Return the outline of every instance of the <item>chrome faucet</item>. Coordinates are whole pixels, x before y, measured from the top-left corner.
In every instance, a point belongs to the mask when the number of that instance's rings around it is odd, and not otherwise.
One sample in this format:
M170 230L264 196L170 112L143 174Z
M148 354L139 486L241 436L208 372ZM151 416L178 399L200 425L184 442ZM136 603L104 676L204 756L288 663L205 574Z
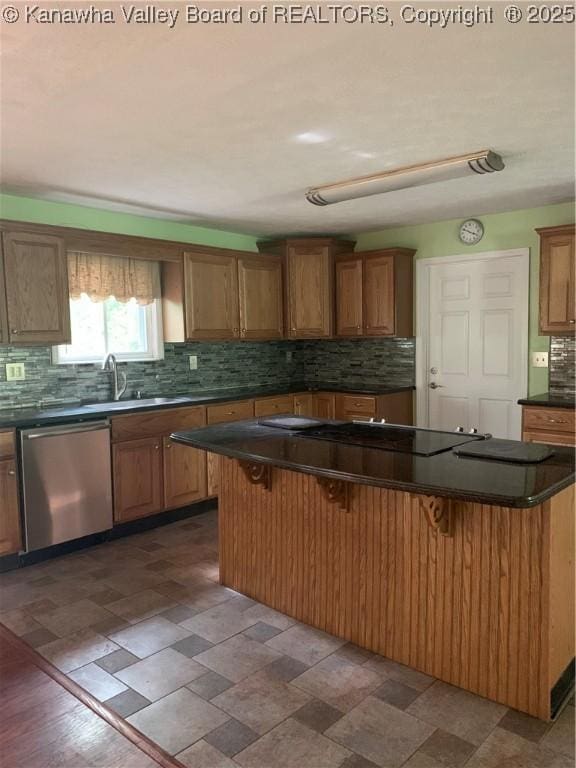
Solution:
M120 372L121 377L123 378L123 382L122 386L119 386L118 375L119 374L117 361L114 354L109 353L102 364L102 370L109 371L113 374L113 386L114 390L113 397L114 401L119 401L122 396L125 392L127 387L127 377L124 372Z

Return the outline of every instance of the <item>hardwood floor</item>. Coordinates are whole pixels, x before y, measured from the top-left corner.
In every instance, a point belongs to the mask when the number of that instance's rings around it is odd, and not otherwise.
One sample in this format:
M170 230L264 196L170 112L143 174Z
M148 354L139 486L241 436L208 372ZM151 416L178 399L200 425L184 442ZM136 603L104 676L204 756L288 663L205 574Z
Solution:
M0 678L2 693L0 704L0 764L5 768L23 767L30 768L159 768L182 768L181 763L150 742L141 734L68 678L7 629L0 625Z

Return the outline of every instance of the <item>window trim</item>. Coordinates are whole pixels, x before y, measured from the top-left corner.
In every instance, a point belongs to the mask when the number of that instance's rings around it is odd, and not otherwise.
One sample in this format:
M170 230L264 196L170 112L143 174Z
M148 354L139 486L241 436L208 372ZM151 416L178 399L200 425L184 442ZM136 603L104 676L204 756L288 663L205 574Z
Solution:
M153 303L146 306L146 323L147 337L150 341L148 353L114 353L118 362L149 362L164 359L164 349L162 316L161 299L155 299ZM82 358L68 359L63 359L61 348L68 345L58 345L52 347L52 365L97 365L103 361L102 355L88 355Z

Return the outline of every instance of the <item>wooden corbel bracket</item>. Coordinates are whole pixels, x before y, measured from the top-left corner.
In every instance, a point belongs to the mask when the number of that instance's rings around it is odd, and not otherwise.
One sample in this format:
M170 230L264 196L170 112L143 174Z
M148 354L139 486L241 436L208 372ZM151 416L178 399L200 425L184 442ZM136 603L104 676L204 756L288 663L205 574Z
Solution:
M434 496L417 496L420 508L424 513L430 527L439 535L451 537L453 534L453 503L450 499Z
M272 478L271 466L266 464L240 460L238 460L238 463L250 483L256 485L261 485L267 490L271 490L271 476Z
M318 476L317 481L322 491L324 496L329 503L337 504L342 511L349 512L350 500L350 484L345 481Z

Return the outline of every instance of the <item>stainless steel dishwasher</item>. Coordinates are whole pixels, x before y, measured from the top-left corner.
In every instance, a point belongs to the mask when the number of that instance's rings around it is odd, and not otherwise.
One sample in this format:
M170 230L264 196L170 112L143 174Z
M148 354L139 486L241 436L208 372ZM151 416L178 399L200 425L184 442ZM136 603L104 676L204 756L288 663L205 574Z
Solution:
M23 500L25 539L25 551L32 551L109 529L113 525L110 437L110 425L106 420L85 423L21 430Z

